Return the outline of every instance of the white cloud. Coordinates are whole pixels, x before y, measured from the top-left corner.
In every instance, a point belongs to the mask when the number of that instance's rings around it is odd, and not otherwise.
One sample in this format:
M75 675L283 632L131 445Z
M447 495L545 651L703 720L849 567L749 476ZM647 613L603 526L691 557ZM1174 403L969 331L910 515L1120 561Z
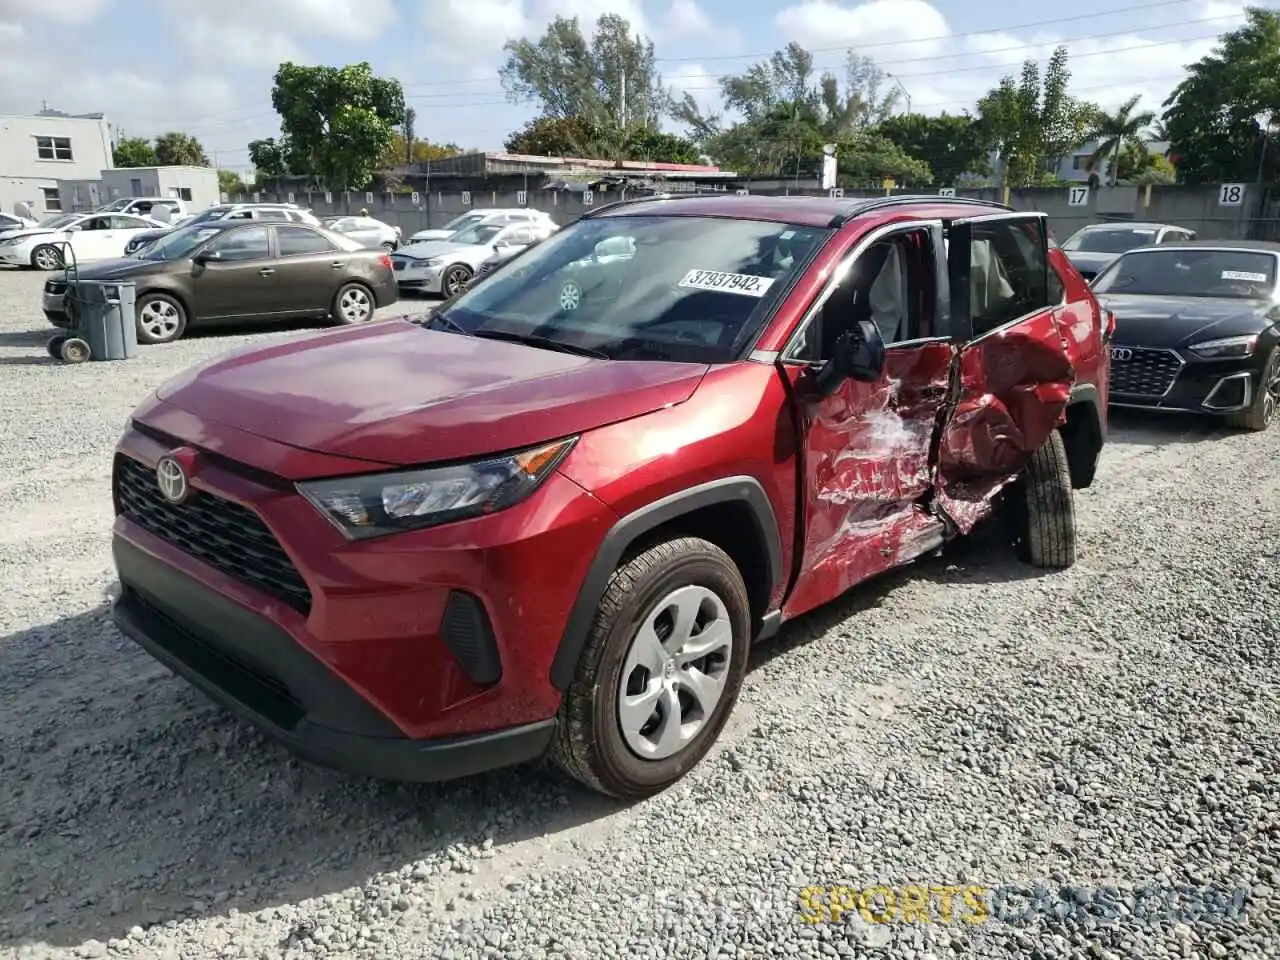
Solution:
M828 50L847 47L882 46L895 57L925 56L944 49L951 31L945 18L937 8L924 0L877 0L856 4L839 3L832 0L807 0L781 10L774 18L779 46L794 40L808 49ZM876 54L874 49L865 52Z
M686 92L690 94L704 114L723 112L721 103L717 78L699 63L682 63L672 73L664 73L663 79L678 96Z
M522 0L433 0L421 6L422 23L428 45L433 55L449 63L474 66L492 76L496 68L491 65L508 39L524 36L530 31L530 25L525 16Z
M397 12L393 0L275 0L266 8L256 0L225 0L214 7L205 0L167 0L165 11L176 27L176 32L193 58L200 62L274 67L283 61L310 62L300 42L310 38L345 39L362 42L376 39L397 21Z
M675 38L685 37L716 36L717 28L695 0L672 0L669 8L660 25L664 36Z
M61 0L55 3L47 3L42 0L0 0L0 24L11 23L29 19L46 19L61 23L82 24L93 20L105 7L110 0Z

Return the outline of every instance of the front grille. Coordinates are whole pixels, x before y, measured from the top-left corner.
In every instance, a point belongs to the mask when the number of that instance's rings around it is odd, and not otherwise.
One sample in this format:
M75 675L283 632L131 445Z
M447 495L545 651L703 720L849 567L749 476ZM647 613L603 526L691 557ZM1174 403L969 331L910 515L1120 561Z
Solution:
M1111 373L1110 384L1113 393L1148 397L1161 397L1170 389L1182 366L1182 361L1177 355L1168 350L1122 346L1115 343L1112 347L1110 369ZM1128 351L1128 359L1123 358Z
M120 512L154 535L226 574L281 600L304 615L309 614L311 599L309 588L274 536L257 515L244 507L202 491L193 491L189 499L178 505L170 504L161 496L153 471L131 458L118 453L115 463L114 487Z

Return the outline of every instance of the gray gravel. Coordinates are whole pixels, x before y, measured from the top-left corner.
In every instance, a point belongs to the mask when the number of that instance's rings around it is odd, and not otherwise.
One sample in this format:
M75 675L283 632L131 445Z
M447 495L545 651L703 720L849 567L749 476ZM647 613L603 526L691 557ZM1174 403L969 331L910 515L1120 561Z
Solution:
M0 957L597 957L1260 958L1280 955L1275 888L1280 881L1280 653L1280 433L1235 436L1199 420L1117 418L1096 488L1079 496L1082 559L1071 571L1042 577L1017 564L991 533L874 584L790 628L761 652L721 747L676 789L624 810L538 770L503 772L452 786L407 788L359 781L302 765L225 715L117 635L107 621L110 450L131 407L169 374L225 349L287 333L219 335L148 349L134 362L66 368L44 360L36 274L1 273L0 294L0 494L7 508L0 522L0 703ZM942 923L935 903L932 924L802 923L799 906L804 886L1017 884L1251 888L1242 920L1155 924L1128 915L1105 927L1085 918Z

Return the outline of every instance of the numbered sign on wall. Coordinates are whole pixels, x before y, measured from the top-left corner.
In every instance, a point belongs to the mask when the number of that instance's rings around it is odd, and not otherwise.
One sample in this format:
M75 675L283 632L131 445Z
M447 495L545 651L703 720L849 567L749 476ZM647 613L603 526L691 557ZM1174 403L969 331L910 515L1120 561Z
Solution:
M594 200L593 195L593 191L587 189L583 194L583 205L593 205Z
M366 192L365 197L365 203L370 204L374 202L374 194L371 192Z
M333 204L333 196L332 192L325 192L325 204Z
M517 192L517 205L520 207L525 207L527 203L527 192L523 190Z
M939 188L938 195L941 197L956 197L956 189L952 187Z
M740 196L744 196L749 195L749 190L744 188L740 188L736 190L736 194Z
M1228 206L1240 206L1243 202L1245 190L1245 185L1241 183L1225 183L1220 185L1219 198L1219 205Z
M469 208L471 205L471 195L470 191L463 191L461 194L461 201L463 206Z
M839 199L844 197L844 192L843 188L833 188L829 190L829 198Z
M411 203L415 206L419 205L420 201L420 197L419 193L415 191L411 193Z
M1089 200L1090 188L1087 186L1073 186L1069 188L1067 201L1068 205L1073 207L1086 206Z

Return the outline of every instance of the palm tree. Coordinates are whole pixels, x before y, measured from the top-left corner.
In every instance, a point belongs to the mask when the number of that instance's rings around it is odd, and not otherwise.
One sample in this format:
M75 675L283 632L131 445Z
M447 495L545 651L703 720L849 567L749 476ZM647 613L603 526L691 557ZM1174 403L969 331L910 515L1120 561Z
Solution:
M1092 137L1098 141L1097 146L1089 161L1091 169L1110 155L1111 161L1110 182L1113 187L1118 179L1120 155L1125 146L1132 143L1144 147L1143 130L1156 119L1153 111L1134 112L1142 95L1135 95L1125 102L1113 113L1109 114L1101 110L1097 111L1091 133Z

